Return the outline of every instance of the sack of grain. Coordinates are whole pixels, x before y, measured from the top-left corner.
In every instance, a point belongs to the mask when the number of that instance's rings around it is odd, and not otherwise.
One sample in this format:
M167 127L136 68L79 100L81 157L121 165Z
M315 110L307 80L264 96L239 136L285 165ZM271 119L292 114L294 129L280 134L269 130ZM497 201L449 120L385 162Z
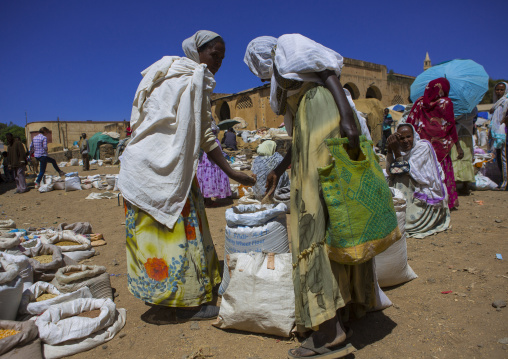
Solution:
M89 288L92 294L93 298L113 298L109 274L106 271L106 267L91 265L71 265L59 269L55 275L55 277L51 283L62 293L68 293L73 292L85 286Z
M23 291L31 287L33 283L33 268L27 256L22 254L20 255L14 255L6 253L0 253L0 258L4 258L8 262L12 262L17 264L19 268L18 274L19 274L22 280L23 284Z
M7 219L3 220L0 220L0 230L9 230L13 229L17 227L15 222L11 219Z
M65 180L65 190L66 192L78 190L81 190L81 181L79 177L66 177Z
M14 320L16 316L21 299L23 288L23 283L22 279L19 275L19 264L12 262L7 262L4 258L0 258L0 320Z
M34 281L51 281L54 277L57 270L65 265L62 252L60 248L56 246L48 244L42 244L41 246L27 249L25 253L29 258L30 263L34 270Z
M38 329L33 321L20 322L7 320L0 320L0 355L2 359L19 359L23 358L38 359L42 359L42 349L40 340L37 339L38 335Z
M59 247L63 252L82 251L86 251L91 249L91 245L90 240L83 236L84 235L77 234L72 230L60 230L56 231L52 231L47 233L44 239L42 239L43 243L55 245Z
M83 287L74 292L66 293L61 293L55 286L50 283L44 282L36 282L28 289L23 292L22 298L19 307L19 313L22 314L39 315L46 311L51 305L62 303L81 298L92 298L92 295L88 287Z
M400 240L394 243L387 249L383 252L375 256L375 265L378 282L381 287L386 287L404 283L418 277L407 262L407 248L405 227L406 217L406 202L403 193L399 190L394 188L390 188L392 194L393 202L397 218L398 225L402 236Z
M10 253L19 253L20 238L13 233L5 233L1 235L0 236L0 251Z
M223 279L219 289L219 294L223 295L229 283L229 278L228 259L230 254L235 253L264 252L283 253L289 253L289 246L286 222L286 207L283 203L276 206L272 205L240 205L226 210L225 250Z

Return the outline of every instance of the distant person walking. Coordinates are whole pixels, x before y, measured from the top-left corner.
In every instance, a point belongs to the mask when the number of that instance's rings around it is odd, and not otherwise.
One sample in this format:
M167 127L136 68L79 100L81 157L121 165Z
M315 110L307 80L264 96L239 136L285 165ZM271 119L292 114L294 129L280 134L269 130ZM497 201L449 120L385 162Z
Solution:
M6 133L6 138L8 146L8 155L9 165L10 169L14 172L14 177L16 184L17 189L16 189L15 193L23 193L27 191L25 176L26 158L26 152L24 147L21 141L15 141L13 135L10 133Z
M489 112L492 116L491 119L490 132L491 144L493 150L495 150L496 160L503 177L503 181L499 187L500 190L506 190L508 183L507 141L506 141L508 125L505 121L508 114L508 84L505 82L500 82L495 85L493 99L494 105ZM504 122L505 128L500 127Z
M54 159L48 156L47 139L46 135L50 132L48 128L42 127L39 131L39 135L34 137L30 146L30 152L33 153L35 158L39 161L40 165L40 171L36 179L35 184L35 188L39 187L43 176L44 176L48 162L50 162L59 175L62 176L66 174L59 169L58 165Z
M89 142L87 138L86 133L82 133L82 134L79 147L80 147L80 152L82 156L83 167L83 171L89 171L89 153L90 149L89 146Z

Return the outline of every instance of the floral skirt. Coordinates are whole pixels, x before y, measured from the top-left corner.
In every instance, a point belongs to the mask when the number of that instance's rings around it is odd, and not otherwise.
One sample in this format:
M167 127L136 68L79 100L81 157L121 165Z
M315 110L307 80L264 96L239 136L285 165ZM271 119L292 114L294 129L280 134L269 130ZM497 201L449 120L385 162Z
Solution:
M158 305L172 307L191 307L198 306L213 299L212 290L214 286L220 283L219 262L214 247L209 228L202 198L197 181L194 179L186 204L172 230L158 222L144 211L129 203L125 202L126 218L126 242L128 289L136 297L144 301Z
M225 198L231 196L230 182L228 176L222 171L218 165L210 161L206 153L203 153L197 168L196 174L199 184L199 186L204 198L209 198L213 197L218 198Z

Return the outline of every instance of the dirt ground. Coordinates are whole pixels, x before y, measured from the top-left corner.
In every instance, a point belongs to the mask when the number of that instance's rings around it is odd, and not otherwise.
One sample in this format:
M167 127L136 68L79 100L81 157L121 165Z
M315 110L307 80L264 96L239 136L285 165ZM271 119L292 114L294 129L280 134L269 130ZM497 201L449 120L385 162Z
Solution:
M384 290L395 305L381 312L375 312L351 323L354 334L351 341L358 351L349 358L508 358L508 345L499 343L499 339L508 337L508 306L497 311L491 304L496 300L508 301L508 243L507 239L508 217L507 210L508 192L475 192L469 197L460 197L460 210L452 212L452 228L443 233L423 239L408 239L409 263L419 277L408 283ZM90 190L70 192L58 191L40 193L32 188L25 194L14 194L13 184L0 184L0 219L13 218L20 228L50 226L63 222L89 221L96 232L103 233L108 245L98 248L99 255L91 259L90 263L106 266L111 276L112 285L118 295L115 299L116 305L127 309L127 324L120 334L105 345L75 356L79 358L99 357L128 359L141 358L273 358L286 358L288 349L298 346L298 341L243 332L221 330L211 326L211 322L187 323L175 324L173 310L162 310L149 307L128 292L126 275L124 210L117 200L84 200ZM208 219L218 255L222 260L224 248L225 211L232 201L219 208L207 209ZM109 174L118 172L118 167L92 167L90 174ZM503 254L504 260L496 260L496 253ZM68 171L81 170L78 166L64 169Z

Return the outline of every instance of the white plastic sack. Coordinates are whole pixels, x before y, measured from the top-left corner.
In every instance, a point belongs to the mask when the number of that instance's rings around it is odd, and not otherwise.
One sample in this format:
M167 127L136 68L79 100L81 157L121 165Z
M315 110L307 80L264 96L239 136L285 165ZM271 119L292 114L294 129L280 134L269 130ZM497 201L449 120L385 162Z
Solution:
M67 166L68 162L60 162L58 165L58 167L62 168Z
M290 336L295 320L295 303L294 288L292 278L292 257L291 253L278 254L256 253L252 252L248 254L240 253L231 255L230 264L232 275L228 290L224 293L221 303L218 319L213 325L219 328L227 328L286 337Z
M4 220L0 220L0 230L9 230L14 229L17 227L15 222L11 219L8 219Z
M289 249L286 220L286 207L283 203L276 206L272 205L241 205L227 209L225 214L226 218L225 243L224 266L223 279L219 289L219 294L223 295L227 288L229 281L228 259L230 254L235 253L261 252L288 253Z
M34 271L32 266L30 263L29 259L26 255L20 254L22 255L16 255L5 253L0 253L0 257L4 258L8 262L12 262L17 264L19 268L18 273L22 280L23 284L23 291L31 287L33 283L34 279Z
M111 299L80 298L72 301L58 304L51 306L41 315L37 318L35 322L39 330L39 336L44 343L53 345L62 343L70 340L74 340L84 338L104 328L111 326L115 320L116 306ZM101 312L99 316L95 318L83 318L76 315L89 311L99 309Z
M53 182L53 190L65 190L65 181L61 179L59 179Z
M394 188L390 188L392 194L394 207L396 212L398 223L401 234L401 239L393 244L383 252L374 257L376 272L378 279L379 287L386 287L404 283L413 279L417 278L417 276L407 262L407 248L405 227L406 217L406 202L402 192Z
M15 320L18 309L20 303L23 290L23 282L20 276L18 275L19 267L17 263L9 262L2 258L0 258L0 320Z
M28 257L31 264L34 269L34 280L39 281L50 281L54 278L56 271L60 268L65 265L61 249L56 246L48 244L40 244L42 245L31 248L27 248L26 252L25 252ZM52 261L48 263L42 263L32 258L40 255L52 255Z
M40 193L44 193L48 192L53 191L54 187L54 184L52 180L50 180L45 183L41 183L38 190L39 190Z
M91 249L91 243L89 239L82 235L78 234L71 230L59 230L57 231L48 231L45 237L42 238L42 242L46 244L55 244L59 242L68 241L77 243L77 245L58 246L62 252L83 251L87 251Z
M19 313L24 314L39 315L46 311L51 305L67 302L81 298L92 298L92 295L88 287L83 287L74 292L66 293L61 293L55 286L50 283L44 282L36 282L28 289L23 292L22 298L19 307ZM35 300L40 296L45 293L58 295L56 297L38 302Z
M379 285L375 267L375 261L373 261L374 271L375 294L376 302L374 306L370 311L377 311L382 310L389 307L393 305L389 298L386 295L382 290Z
M126 322L126 310L120 307L115 314L115 320L113 324L92 334L85 338L76 340L72 340L56 345L44 344L43 349L45 359L56 359L65 357L89 350L110 341L124 326Z
M19 237L14 234L7 233L0 236L0 251L15 249L20 245L20 241Z
M64 259L68 258L77 262L93 257L95 255L95 251L93 248L89 250L69 251L63 253L63 255Z
M79 164L79 159L75 158L72 158L69 163L70 163L70 166L78 166Z
M0 358L13 359L35 359L42 358L40 343L39 343L38 357L37 355L37 351L31 352L29 356L23 354L28 354L26 350L21 351L20 348L25 349L28 345L28 344L38 337L38 331L36 325L31 321L20 322L7 320L0 320L0 329L9 329L19 331L20 333L4 338L0 340Z
M498 187L497 184L488 177L484 176L479 171L475 176L475 182L476 190L494 190Z
M66 177L65 180L65 190L66 192L78 190L81 190L81 182L79 177Z
M52 283L60 292L65 293L73 292L85 286L89 288L94 298L113 298L110 276L106 271L106 267L102 266L86 265L70 265L59 269L56 273Z

